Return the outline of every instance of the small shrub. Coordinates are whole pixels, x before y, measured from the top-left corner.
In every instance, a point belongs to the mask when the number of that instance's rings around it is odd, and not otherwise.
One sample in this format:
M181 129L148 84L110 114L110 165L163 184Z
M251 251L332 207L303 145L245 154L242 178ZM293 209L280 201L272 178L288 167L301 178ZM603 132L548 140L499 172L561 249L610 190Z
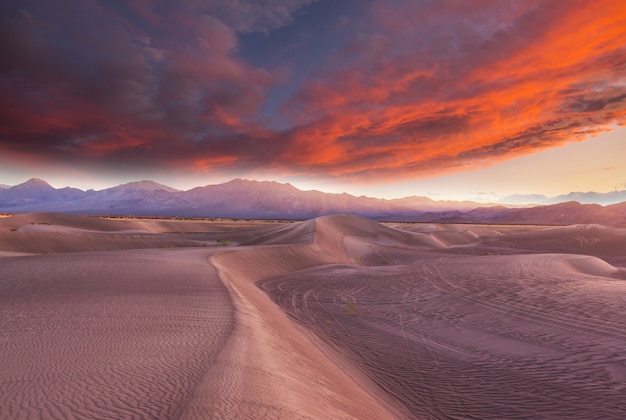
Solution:
M358 315L359 313L359 307L357 302L350 300L345 304L344 308L347 314L352 315Z

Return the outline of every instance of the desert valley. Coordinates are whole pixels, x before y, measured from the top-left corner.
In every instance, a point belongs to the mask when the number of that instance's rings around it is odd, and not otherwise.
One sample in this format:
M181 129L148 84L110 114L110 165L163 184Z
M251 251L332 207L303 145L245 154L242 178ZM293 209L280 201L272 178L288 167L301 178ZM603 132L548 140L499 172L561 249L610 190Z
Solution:
M258 419L625 420L626 409L626 1L612 0L167 0L1 0L0 9L0 419Z
M625 418L623 396L626 389L626 227L591 224L563 226L412 223L382 223L352 215L330 215L302 221L160 218L113 218L52 213L28 213L0 218L0 418L425 418L521 419L526 418Z

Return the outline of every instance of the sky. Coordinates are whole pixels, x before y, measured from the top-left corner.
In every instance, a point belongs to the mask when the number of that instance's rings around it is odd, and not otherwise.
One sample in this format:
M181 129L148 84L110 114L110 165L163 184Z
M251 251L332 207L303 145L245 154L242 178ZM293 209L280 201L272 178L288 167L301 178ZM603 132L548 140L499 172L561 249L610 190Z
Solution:
M422 194L437 199L496 201L515 194L560 195L575 191L607 192L626 189L626 2L611 0L263 0L54 0L3 0L0 9L0 184L14 185L36 176L53 185L100 189L135 180L149 179L182 189L240 178L289 182L299 188L391 198Z

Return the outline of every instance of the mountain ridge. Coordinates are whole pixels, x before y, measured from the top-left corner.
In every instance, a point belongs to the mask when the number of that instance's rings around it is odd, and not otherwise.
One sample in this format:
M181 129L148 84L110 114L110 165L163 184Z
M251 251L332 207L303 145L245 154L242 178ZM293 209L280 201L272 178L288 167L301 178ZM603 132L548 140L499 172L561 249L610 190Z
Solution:
M427 197L413 196L396 199L382 199L364 196L355 196L345 193L326 193L315 190L302 191L290 184L271 181L256 181L237 178L222 184L202 186L183 191L149 180L136 181L97 191L91 190L85 191L68 187L56 189L43 180L34 178L20 184L0 190L0 212L11 213L21 213L45 211L86 214L153 216L216 217L293 219L305 219L334 214L354 214L382 221L440 222L455 223L496 223L545 224L559 225L585 223L595 223L607 225L626 225L626 202L608 205L586 204L575 201L531 207L508 206L470 202L436 201Z
M499 202L503 204L523 204L532 203L535 205L543 205L556 204L571 201L576 201L582 204L593 204L608 205L620 203L626 201L626 190L616 190L611 192L601 193L590 191L584 192L578 191L551 197L539 194L515 194L502 198Z
M122 184L114 187L108 188L106 190L126 189L141 190L149 191L152 190L157 190L161 189L170 192L176 192L181 191L172 187L149 180L144 180L140 181L135 181Z

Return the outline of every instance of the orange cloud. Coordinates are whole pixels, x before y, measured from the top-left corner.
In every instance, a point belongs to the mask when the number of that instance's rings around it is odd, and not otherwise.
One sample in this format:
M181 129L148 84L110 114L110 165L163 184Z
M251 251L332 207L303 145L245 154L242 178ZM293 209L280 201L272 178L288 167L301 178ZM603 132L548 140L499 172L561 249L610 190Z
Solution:
M450 68L440 73L429 68L412 70L394 78L388 77L394 68L406 68L405 57L384 56L379 67L368 61L362 63L366 68L326 70L323 79L311 81L294 99L290 107L312 119L305 127L309 135L299 137L291 157L299 150L310 148L318 149L319 153L307 154L307 163L315 169L319 165L337 175L360 178L364 174L393 174L397 176L410 176L435 170L455 170L477 160L489 161L507 159L580 139L606 129L610 124L623 122L626 105L626 85L622 75L626 73L626 5L619 2L606 2L549 3L558 7L553 16L559 19L537 21L537 15L547 11L538 8L521 15L505 37L526 37L522 45L498 40L498 33L475 46L476 58L470 49L460 62L456 55L440 62L451 66L458 61L459 69ZM388 76L372 80L372 73L377 70ZM418 56L407 59L419 67L420 61Z
M7 64L0 65L0 150L48 157L52 161L106 165L169 167L202 171L272 171L285 175L331 176L371 182L428 175L494 162L583 139L626 120L626 3L612 0L585 1L535 0L526 2L373 0L369 8L351 9L351 19L323 17L331 23L320 29L322 18L313 12L299 20L290 14L310 1L281 0L281 6L261 11L200 0L178 7L143 0L127 4L60 0L65 7L53 7L43 3L0 9L1 24L7 34L0 45Z

